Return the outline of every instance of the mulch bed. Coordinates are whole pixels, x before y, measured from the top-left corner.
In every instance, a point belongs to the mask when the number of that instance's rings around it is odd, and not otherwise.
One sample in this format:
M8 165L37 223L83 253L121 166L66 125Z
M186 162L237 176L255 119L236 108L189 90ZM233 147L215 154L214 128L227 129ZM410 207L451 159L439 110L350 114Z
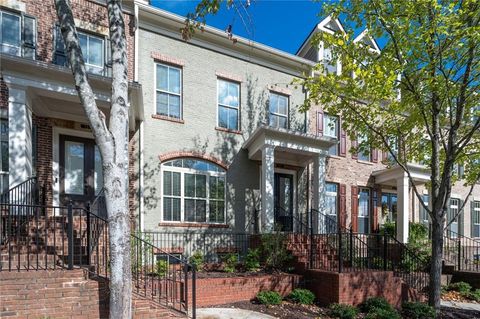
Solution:
M308 306L295 304L288 302L284 302L280 305L272 306L266 306L254 301L247 301L241 302L215 306L219 308L237 308L255 311L273 316L280 319L305 319L330 318L328 315L328 309L326 308L313 305ZM442 307L442 314L441 318L450 319L480 319L480 312L476 311ZM364 318L366 314L359 314L358 318Z

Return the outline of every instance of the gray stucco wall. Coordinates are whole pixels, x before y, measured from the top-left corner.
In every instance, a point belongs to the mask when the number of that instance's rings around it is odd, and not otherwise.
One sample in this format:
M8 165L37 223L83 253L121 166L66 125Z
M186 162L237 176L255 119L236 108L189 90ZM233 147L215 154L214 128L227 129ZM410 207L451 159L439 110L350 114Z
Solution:
M226 220L236 231L253 230L249 223L252 219L255 205L259 208L260 168L259 163L248 159L248 153L241 148L243 144L259 124L266 121L270 86L275 85L285 89L294 77L289 74L261 66L181 41L140 29L139 36L139 82L142 83L145 120L144 125L144 136L145 180L144 185L145 207L145 230L153 231L163 229L157 225L161 222L160 165L159 155L177 151L193 151L216 157L229 166L227 173L227 195L226 199L227 215ZM155 62L151 55L153 51L169 57L183 60L185 64L182 69L183 83L182 81L183 124L152 118L155 113L155 90L154 86ZM226 73L241 77L240 97L241 135L217 130L217 72ZM287 89L291 91L290 102L290 128L305 132L305 114L297 112L297 106L303 103L305 93L289 84ZM303 177L300 189L304 192L306 182ZM306 200L302 194L299 199Z

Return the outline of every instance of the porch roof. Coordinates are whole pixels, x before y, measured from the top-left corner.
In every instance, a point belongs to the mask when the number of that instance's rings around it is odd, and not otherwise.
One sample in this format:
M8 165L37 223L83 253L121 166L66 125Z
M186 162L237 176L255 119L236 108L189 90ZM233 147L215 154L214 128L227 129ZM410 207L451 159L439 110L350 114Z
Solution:
M324 154L328 154L328 149L337 142L337 139L329 137L317 136L312 134L295 131L287 129L275 128L265 125L260 125L243 144L242 148L248 150L248 157L253 160L261 160L262 149L266 146L274 146L276 151L280 151L286 159L293 159L293 161L301 161L310 160L313 155ZM283 158L276 155L276 159Z
M392 167L372 172L372 174L375 178L375 183L385 185L396 186L397 180L406 176L407 175L403 168L397 164ZM430 181L430 175L427 167L423 165L408 163L407 167L412 177L415 184L424 184Z
M35 100L32 107L44 116L63 118L75 120L81 122L85 122L86 118L80 104L79 98L73 82L72 74L70 68L36 60L32 60L7 54L0 54L0 60L2 60L2 75L4 80L8 86L24 87L28 91L31 98ZM111 85L111 78L92 74L87 74L99 107L108 113L110 107ZM129 115L130 121L130 129L133 130L135 126L135 120L143 120L142 95L142 88L140 84L136 82L130 82L128 87L131 106Z

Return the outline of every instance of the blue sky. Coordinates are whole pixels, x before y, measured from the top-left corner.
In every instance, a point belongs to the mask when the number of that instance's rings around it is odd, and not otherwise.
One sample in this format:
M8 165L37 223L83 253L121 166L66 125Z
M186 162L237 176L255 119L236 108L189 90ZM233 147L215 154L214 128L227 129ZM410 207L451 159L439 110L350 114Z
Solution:
M241 7L242 16L233 8L227 9L225 4L217 15L213 15L207 16L207 24L223 30L225 30L229 24L233 24L233 33L240 36L259 42L284 51L294 54L309 34L313 28L321 19L318 15L321 7L322 3L302 0L251 0L251 4L248 10L248 16ZM193 12L198 1L184 0L151 0L151 4L160 8L183 16L190 12Z

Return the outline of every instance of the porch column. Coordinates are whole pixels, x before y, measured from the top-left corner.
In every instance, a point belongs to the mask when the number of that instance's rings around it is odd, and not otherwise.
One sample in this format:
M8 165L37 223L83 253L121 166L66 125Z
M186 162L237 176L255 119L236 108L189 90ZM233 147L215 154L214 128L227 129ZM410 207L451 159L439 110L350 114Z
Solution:
M409 234L409 181L408 177L404 172L403 176L398 178L396 182L397 182L397 223L396 221L397 231L396 236L398 240L402 243L407 243Z
M32 173L32 114L27 105L25 88L21 87L9 86L9 93L8 122L9 128L9 187L11 188L31 177Z
M262 214L261 216L262 232L268 233L274 230L274 147L270 145L265 145L262 150L261 185L261 192Z
M326 154L318 154L318 156L315 156L313 162L313 172L312 189L313 193L312 200L312 209L316 210L321 213L325 215L325 186L326 164ZM321 232L320 227L322 227L321 221L319 219L319 213L313 215L311 228L312 226L316 233Z

